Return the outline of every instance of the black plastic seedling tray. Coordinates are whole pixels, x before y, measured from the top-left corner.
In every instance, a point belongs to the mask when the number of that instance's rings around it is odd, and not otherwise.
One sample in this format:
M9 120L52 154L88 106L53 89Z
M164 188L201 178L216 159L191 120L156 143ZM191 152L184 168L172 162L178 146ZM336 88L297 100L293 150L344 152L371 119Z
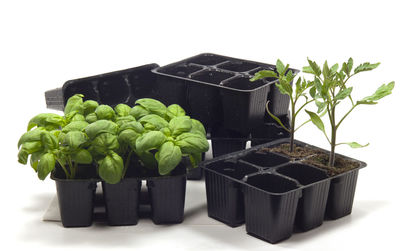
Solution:
M322 224L325 217L335 219L350 214L352 207L358 170L367 165L363 162L339 155L344 158L359 162L359 167L338 175L331 177L327 175L326 171L305 163L303 159L293 160L280 154L258 151L261 149L271 147L288 142L288 139L282 139L256 146L249 149L227 154L202 163L200 166L205 169L208 215L232 227L238 226L245 223L247 233L271 243L275 243L290 237L295 226L304 231L315 228ZM296 144L305 146L303 142L295 141ZM306 145L326 152L328 152L314 146Z
M267 100L271 100L270 109L278 116L287 114L289 102L284 95L280 94L274 84L278 80L274 79L265 79L250 83L249 79L257 72L264 69L273 70L277 70L274 65L233 58L209 53L205 53L184 60L151 70L157 75L157 87L162 89L162 93L166 93L164 102L169 103L177 103L186 108L191 116L203 122L207 128L212 127L221 127L243 133L249 133L251 129L256 127L263 122L265 114L265 107ZM299 71L291 69L296 73Z
M48 108L58 110L63 110L68 99L75 94L83 94L85 100L95 100L102 104L105 104L113 106L122 103L133 106L135 101L141 98L163 96L150 84L156 82L156 76L150 71L159 66L156 64L148 64L142 66L88 77L66 81L61 88L50 90L45 92L46 103Z

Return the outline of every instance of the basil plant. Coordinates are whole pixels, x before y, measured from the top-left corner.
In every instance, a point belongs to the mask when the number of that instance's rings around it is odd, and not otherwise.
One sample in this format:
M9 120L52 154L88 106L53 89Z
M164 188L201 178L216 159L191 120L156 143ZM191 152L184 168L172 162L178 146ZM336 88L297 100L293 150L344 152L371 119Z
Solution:
M29 121L27 131L20 138L18 142L18 161L23 164L27 164L28 158L32 168L37 172L39 179L43 180L54 170L57 163L63 170L67 179L72 179L76 178L76 174L79 164L92 164L92 156L88 149L89 138L83 129L88 125L83 115L91 109L82 101L82 95L75 95L68 100L64 112L65 116L49 113L43 113L36 116Z

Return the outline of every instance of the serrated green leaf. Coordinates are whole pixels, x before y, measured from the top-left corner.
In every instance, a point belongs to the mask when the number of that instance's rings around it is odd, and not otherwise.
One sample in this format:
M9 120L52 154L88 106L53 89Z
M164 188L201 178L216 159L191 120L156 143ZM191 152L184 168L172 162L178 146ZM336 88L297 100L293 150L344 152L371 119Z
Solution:
M311 88L310 89L309 93L312 98L314 99L316 95L316 87L314 86Z
M323 71L322 71L324 79L325 79L329 78L330 74L330 69L328 65L327 61L325 61L323 67Z
M269 70L263 70L256 72L252 78L249 80L253 82L254 81L266 78L278 78L277 74L273 71Z
M313 124L317 126L317 128L324 132L325 134L325 128L323 123L321 119L316 113L306 110L307 114L308 113Z
M348 87L350 88L346 88L340 91L334 98L334 100L339 101L337 100L342 100L346 98L350 95L351 95L351 93L353 89L353 87Z
M325 109L327 105L327 104L323 102L319 102L318 100L315 101L317 108L318 106L318 110L317 112L318 114L325 110Z
M346 144L352 148L361 148L365 147L369 145L369 143L364 145L362 145L356 142L348 142L343 144Z
M276 63L276 69L278 73L280 76L284 76L285 74L285 66L279 58Z
M319 66L313 61L309 59L307 59L309 64L309 66L312 70L312 72L309 72L317 76L320 76L321 74L321 70Z
M302 70L305 74L306 73L314 74L314 72L311 66L304 66Z
M339 67L339 66L337 63L333 65L330 69L330 76L333 76L337 71Z
M386 85L386 84L381 85L375 92L373 95L364 98L358 102L372 101L376 101L381 99L386 96L391 94L393 89L395 85L395 82L393 81ZM368 104L370 104L369 102Z
M361 64L354 69L354 74L356 74L360 72L366 71L370 71L378 67L380 64L379 62L374 64L368 63L370 62L366 62L362 64Z

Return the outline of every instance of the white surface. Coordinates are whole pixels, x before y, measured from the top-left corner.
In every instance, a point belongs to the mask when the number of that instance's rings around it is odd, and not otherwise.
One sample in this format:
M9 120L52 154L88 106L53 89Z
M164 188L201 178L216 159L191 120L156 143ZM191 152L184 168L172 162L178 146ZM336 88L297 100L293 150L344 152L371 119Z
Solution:
M42 221L42 217L55 193L55 186L51 180L39 181L30 167L18 164L16 141L25 130L28 120L37 113L52 112L45 109L44 91L61 86L67 80L155 62L164 65L203 52L210 52L273 64L278 57L299 69L306 63L306 56L318 61L341 62L352 56L357 64L367 60L383 62L377 70L357 77L355 88L362 97L373 92L378 85L394 80L399 84L399 7L397 1L238 1L131 1L24 1L14 0L0 2L0 76L2 90L0 94L2 178L0 183L2 247L15 250L41 250L68 249L103 250L113 248L136 250L355 250L400 250L398 242L398 226L400 222L398 142L400 138L399 128L400 87L396 86L395 93L376 106L359 108L342 126L339 138L344 141L371 142L370 146L361 150L352 150L344 146L339 148L339 152L367 162L369 166L360 172L352 216L336 221L326 222L319 228L303 234L296 234L289 239L275 246L246 235L244 227L232 229L223 225L190 225L160 226L140 222L135 227L110 227L98 225L89 228L65 229L58 223ZM311 124L298 132L297 138L322 147L328 147L323 137ZM199 213L205 214L204 204Z

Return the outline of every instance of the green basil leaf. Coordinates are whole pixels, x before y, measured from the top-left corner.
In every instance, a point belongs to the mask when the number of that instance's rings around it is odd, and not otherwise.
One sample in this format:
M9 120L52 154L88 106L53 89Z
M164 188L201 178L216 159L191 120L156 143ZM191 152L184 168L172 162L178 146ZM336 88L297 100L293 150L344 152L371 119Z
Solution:
M196 133L201 135L205 137L206 137L206 131L202 123L199 121L195 119L191 119L192 123L192 127L190 132L196 134Z
M55 167L55 160L56 162L55 156L51 153L46 153L41 157L39 162L37 166L37 170L39 179L44 180L48 175Z
M182 152L182 153L187 154L200 153L208 151L209 148L209 144L207 140L204 136L198 134L190 133L183 133L176 138L176 145L180 147Z
M49 132L43 132L41 135L41 142L45 150L49 151L53 150L58 149L58 143L59 145L58 138L54 136L54 135Z
M66 115L72 112L76 112L80 114L84 114L83 98L82 100L83 95L81 94L76 94L68 99L67 103L64 109L64 114L66 114Z
M145 168L151 169L155 169L158 167L158 163L154 155L154 154L151 153L147 151L143 151L145 152L138 152L138 156L140 160L143 164Z
M125 124L131 122L136 121L134 117L132 115L128 115L128 116L117 117L116 120L116 124L120 127Z
M135 131L131 129L125 129L127 130L123 130L118 136L118 141L120 144L121 145L127 145L134 149L136 148L136 139L141 135Z
M98 154L107 155L109 151L115 151L119 148L119 144L117 136L113 134L107 133L101 133L92 141L91 146L91 150L95 152L94 153Z
M137 138L136 143L136 148L138 152L143 152L158 148L159 147L165 142L166 138L164 134L162 132L158 131L150 131Z
M92 157L89 151L85 149L79 149L78 151L72 154L71 155L72 160L76 163L81 164L91 164L92 162Z
M182 154L180 149L177 145L176 147L172 142L165 142L160 148L160 149L158 153L158 168L160 175L166 175L170 173L180 162L182 158Z
M118 104L114 109L116 114L118 115L116 116L122 117L130 115L131 107L125 104Z
M164 104L157 100L149 98L143 98L138 100L134 103L140 105L151 113L158 115L162 117L165 117L167 111L167 107Z
M34 141L40 141L41 139L41 134L46 131L44 128L36 128L23 134L20 138L18 142L18 148L24 143Z
M122 158L117 154L113 152L109 155L108 155L103 159L99 161L99 176L106 182L110 184L115 184L119 182L122 178L123 169L124 167Z
M24 148L21 148L18 153L18 162L25 165L26 163L27 165L27 162L29 154Z
M139 105L137 105L132 108L131 107L130 115L131 115L137 119L135 120L137 120L143 117L144 116L151 114L149 113L151 112L147 110L143 107Z
M185 116L186 114L183 108L177 104L173 104L169 106L168 106L166 114L169 119L170 120L175 117Z
M85 121L74 121L65 126L62 130L63 133L67 133L71 131L82 131L90 124Z
M71 122L81 121L85 121L85 117L83 115L79 114L76 114L72 117Z
M151 114L145 116L138 120L145 128L149 128L149 129L153 128L157 130L161 130L160 129L168 126L168 122L166 120L159 116L155 114ZM146 123L150 125L150 127L146 127Z
M104 133L108 133L116 135L118 131L118 127L117 124L111 121L107 120L97 120L97 121L93 123L88 125L84 130L90 139L94 139L97 135Z
M100 105L96 108L95 112L97 116L98 120L114 120L116 115L115 114L114 110L110 106L106 105Z
M39 127L43 127L47 129L48 130L53 130L58 128L64 125L65 122L63 117L59 115L51 113L44 113L37 115L34 117L29 121L27 130L29 131L30 130L36 126Z
M83 103L84 115L87 116L89 114L94 113L97 107L99 106L98 102L97 102L93 100L88 100L84 102Z
M192 126L192 122L189 116L182 116L180 117L176 117L172 119L170 121L168 126L172 133L172 136L176 136L181 134L185 132L189 132L191 130Z
M121 132L127 129L129 129L133 130L139 134L140 134L144 132L144 128L143 128L142 124L136 121L133 121L126 123L122 125L119 129L119 132Z
M85 117L85 120L89 123L93 123L97 121L98 119L97 120L97 116L94 112L89 114Z
M88 137L83 132L77 131L71 131L66 134L62 141L63 145L67 145L68 146L72 149L77 149L82 145L88 141Z

